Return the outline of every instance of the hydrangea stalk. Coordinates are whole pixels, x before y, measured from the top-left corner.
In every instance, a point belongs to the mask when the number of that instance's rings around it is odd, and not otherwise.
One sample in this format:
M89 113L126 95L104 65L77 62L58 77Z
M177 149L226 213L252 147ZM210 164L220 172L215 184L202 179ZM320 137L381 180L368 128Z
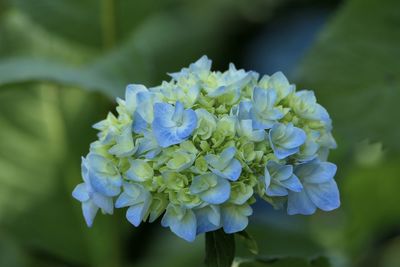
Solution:
M82 203L82 209L87 225L91 226L99 209L106 214L112 214L114 208L126 208L126 219L137 228L142 222L152 222L161 217L161 225L168 228L178 236L192 242L198 234L219 230L229 234L242 231L248 226L248 218L253 212L251 205L261 198L274 206L286 207L288 214L312 214L318 209L329 211L340 206L339 192L335 181L336 165L327 161L328 151L337 146L331 133L332 123L328 113L317 101L313 92L306 90L296 91L295 85L291 84L281 72L259 78L259 74L253 71L237 70L232 63L226 72L211 71L211 60L205 56L179 72L169 74L172 79L149 89L143 85L131 84L126 87L125 99L117 99L116 114L110 112L106 118L93 126L99 131L97 140L91 144L88 155L82 158L82 183L75 188L72 195Z

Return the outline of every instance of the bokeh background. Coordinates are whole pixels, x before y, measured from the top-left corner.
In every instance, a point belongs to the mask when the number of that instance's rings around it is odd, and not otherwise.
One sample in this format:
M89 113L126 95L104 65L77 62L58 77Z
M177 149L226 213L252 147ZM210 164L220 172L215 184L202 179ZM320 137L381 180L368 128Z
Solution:
M71 191L80 180L80 157L88 152L88 144L96 138L91 125L103 118L115 106L114 97L122 95L126 84L139 82L152 87L167 78L166 72L176 71L205 54L214 60L214 69L225 70L230 61L239 67L269 75L281 69L299 88L312 89L332 116L338 147L329 158L339 166L337 179L341 192L342 208L330 213L319 212L311 217L285 215L285 211L275 211L265 202L257 203L248 231L258 242L262 257L290 257L289 261L277 261L251 266L311 266L297 262L297 258L327 257L319 266L350 267L366 266L395 267L400 265L400 0L332 0L328 1L298 0L145 0L0 0L0 267L135 267L171 267L202 266L204 254L204 236L189 244L176 237L158 224L144 224L136 229L124 220L123 211L117 211L116 216L99 216L90 230L84 224L79 203L71 198ZM238 239L238 257L253 257Z

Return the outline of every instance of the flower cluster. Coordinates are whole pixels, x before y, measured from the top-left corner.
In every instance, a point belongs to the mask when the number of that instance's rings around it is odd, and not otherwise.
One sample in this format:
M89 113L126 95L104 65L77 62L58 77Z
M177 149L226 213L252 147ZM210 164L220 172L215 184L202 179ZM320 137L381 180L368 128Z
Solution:
M251 205L256 201L256 194L276 207L282 207L287 203L287 214L313 214L317 208L327 211L337 208L340 204L338 188L333 178L337 167L326 161L330 149L335 148L336 144L331 134L332 127L330 118L326 110L317 103L313 91L297 91L281 72L260 78L256 72L237 70L232 63L226 72L211 71L211 61L205 56L178 73L171 73L172 80L152 88L134 84L127 86L125 99L117 99L117 116L110 112L106 119L93 126L99 131L98 140L91 144L89 154L82 159L82 174L84 182L78 185L73 192L73 196L82 203L83 216L90 227L99 209L105 214L112 214L114 208L127 208L126 219L136 227L143 221L152 222L162 216L161 224L185 240L193 241L198 234L222 228L227 234L242 231L248 225L248 218L252 213Z

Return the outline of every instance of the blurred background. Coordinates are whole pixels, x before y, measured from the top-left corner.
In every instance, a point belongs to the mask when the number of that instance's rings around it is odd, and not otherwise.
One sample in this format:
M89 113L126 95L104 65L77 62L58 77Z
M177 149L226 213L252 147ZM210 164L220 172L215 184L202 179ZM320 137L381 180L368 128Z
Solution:
M79 202L72 199L71 191L80 180L80 157L87 153L89 145L96 137L91 125L105 117L108 111L114 109L116 96L121 96L127 83L141 83L152 87L167 78L166 72L176 71L205 54L213 59L214 69L223 70L233 61L237 67L269 74L279 70L284 72L297 87L315 90L318 100L330 111L339 148L331 153L330 160L338 165L337 181L341 190L342 208L330 213L319 212L311 217L285 215L285 211L275 211L265 202L257 203L248 232L254 236L264 257L290 257L285 265L285 260L250 266L318 266L350 267L367 266L392 267L400 266L400 94L400 0L331 0L327 1L307 0L149 0L143 1L113 0L0 0L0 267L135 267L171 267L202 266L204 254L204 237L200 236L193 244L180 240L158 224L143 224L137 229L125 222L123 211L117 211L116 216L99 216L90 230L84 223ZM310 265L297 262L301 258L311 259L320 256L326 257L321 262ZM238 257L252 257L238 239Z

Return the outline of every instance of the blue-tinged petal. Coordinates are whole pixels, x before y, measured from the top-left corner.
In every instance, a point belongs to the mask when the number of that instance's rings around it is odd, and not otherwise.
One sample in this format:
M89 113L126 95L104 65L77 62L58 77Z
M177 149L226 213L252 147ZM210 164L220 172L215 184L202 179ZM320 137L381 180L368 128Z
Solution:
M269 132L269 137L270 143L275 155L278 159L282 159L299 152L300 146L304 143L306 139L306 135L304 131L294 126L290 123L286 125L279 123L274 124Z
M115 137L116 144L109 149L109 153L117 156L118 157L126 157L132 155L136 152L137 148L134 144L133 139L132 133L132 129L131 125L126 125L122 130L120 134L116 136Z
M83 157L81 157L81 174L84 182L89 186L90 186L89 175L88 160Z
M134 205L137 201L136 198L134 198L130 195L125 192L124 192L120 194L120 195L117 199L115 205L116 208L119 208L126 207Z
M177 126L176 125L176 124L172 119L174 112L175 111L173 106L169 104L165 103L155 103L154 106L154 120L158 120L157 121L158 126L168 128Z
M93 193L92 196L92 200L95 205L102 209L105 213L109 214L113 214L113 202L111 197L107 197L101 194L97 193Z
M113 167L110 160L98 154L90 152L87 156L86 159L87 175L89 176L89 171L94 171L104 173L109 173L110 171Z
M255 142L260 142L264 140L266 136L266 134L264 130L256 130L252 132L252 135L251 140Z
M219 168L220 166L219 161L219 157L215 155L212 154L208 154L204 156L204 158L209 165L214 168ZM223 167L225 167L224 165Z
M235 204L239 205L243 205L244 204L253 196L254 192L253 187L242 182L238 182L236 183L231 183L231 196L229 200L228 201Z
M153 132L159 145L160 146L164 148L168 147L175 144L179 144L181 142L185 140L180 138L176 135L176 130L172 130L168 128L165 128L159 125L155 119L152 126L153 130Z
M124 191L118 198L115 205L117 209L118 208L135 205L136 204L148 201L151 197L151 196L147 189L144 188L141 184L135 183L124 183Z
M305 133L302 129L295 127L293 127L292 133L287 137L280 143L280 146L290 149L290 148L299 147L305 143L307 137Z
M284 196L288 195L288 190L298 192L302 190L302 185L297 177L293 173L293 165L284 165L274 161L270 161L266 164L265 171L265 176L266 194L269 196Z
M148 124L137 111L136 113L135 111L134 116L132 127L133 132L134 132L138 134L144 134L148 128Z
M221 226L221 219L220 210L219 206L211 205L198 209L194 210L196 216L197 224L197 234L199 234L216 230L220 228Z
M217 185L217 177L216 175L207 173L208 174L205 174L194 177L192 182L190 186L190 190L191 194L199 194L211 188L212 187Z
M177 101L177 107L174 109L171 105L164 103L156 103L154 107L154 112L155 116L152 123L152 127L154 135L157 140L158 144L162 147L167 147L181 142L188 138L195 128L197 124L197 117L195 112L190 109L179 112L181 103ZM176 109L177 109L178 113L174 114ZM181 114L181 118L177 117ZM173 118L175 114L175 118Z
M158 155L161 151L161 147L159 146L157 141L155 137L151 131L147 130L144 134L144 137L138 139L138 146L137 155L142 155L144 154L146 158L150 159L153 158Z
M196 236L197 224L195 215L193 211L189 209L183 207L179 207L169 204L167 208L166 212L163 217L161 224L165 227L170 227L171 231L180 237L190 242L194 241Z
M250 111L252 107L252 105L251 101L243 101L241 102L240 102L238 110L238 118L241 120L245 120L250 119Z
M306 192L311 200L316 206L322 210L326 211L330 211L335 209L340 206L340 202L339 191L336 183L333 179L327 182L316 184L308 184L306 188Z
M226 148L221 152L220 156L220 160L225 163L225 162L229 162L233 158L236 153L236 148L232 146Z
M270 77L269 82L269 86L270 88L274 88L277 92L278 94L279 100L284 98L294 91L295 87L294 86L289 84L289 82L283 73L279 71L275 73Z
M289 215L301 214L304 215L309 215L313 214L316 210L316 205L312 202L307 193L305 190L303 190L299 192L295 192L289 191L288 200L287 211Z
M222 170L212 169L212 171L216 174L232 181L237 181L240 176L242 169L241 162L236 159L232 159L226 168Z
M215 186L211 187L203 192L202 191L199 195L202 200L211 204L219 204L223 203L229 199L231 190L230 183L225 179L217 176L217 183Z
M88 192L87 190L87 186L85 183L81 183L76 186L72 193L72 196L79 201L82 202L88 201L90 197Z
M286 149L278 147L274 147L274 152L275 156L279 159L283 159L291 155L296 154L299 150L299 148Z
M272 89L262 89L258 87L255 87L253 91L253 108L258 111L261 112L266 110L267 109L271 109L274 105L276 101L277 97L276 91Z
M130 166L130 167L126 172L126 177L131 180L141 182L152 179L154 172L153 168L151 167L149 163L144 160L140 159L136 159L134 160L129 160Z
M151 124L153 120L154 116L154 110L153 108L156 103L160 103L161 102L161 98L159 94L154 92L139 92L137 95L137 100L138 106L137 111L144 120L149 124Z
M314 160L314 161L307 163L301 164L296 167L295 170L296 175L303 180L308 183L323 183L332 180L336 172L337 168L335 164L328 162L319 162L318 160Z
M293 167L290 165L283 165L275 161L272 160L267 163L265 172L267 173L267 172L271 175L278 181L282 181L290 178L293 173Z
M145 201L138 204L136 204L132 206L127 210L126 217L129 222L135 226L139 226L142 221L145 217L149 210L151 204L151 200L150 199L146 199Z
M299 192L303 189L303 187L300 181L297 176L293 175L292 174L290 178L283 181L281 181L282 186L283 185L288 189L292 191Z
M130 84L126 87L125 96L125 100L126 108L130 114L131 115L133 115L133 112L136 110L137 106L137 94L140 92L147 92L147 88L145 86L138 84Z
M222 207L221 208L221 219L223 228L226 233L232 233L239 232L243 230L247 227L248 223L248 216L252 215L252 210L250 206L245 204L245 205L240 206L231 204L227 204Z
M83 215L87 225L90 227L93 225L93 221L96 215L99 208L91 201L87 201L82 203L82 209Z
M172 117L171 116L172 121L180 121L183 117L184 111L184 107L182 103L178 101L175 104L175 108L173 112Z
M267 188L266 193L269 196L284 196L288 195L288 190L286 188L276 184L272 184Z
M177 135L181 140L188 138L192 133L195 129L197 125L197 116L195 112L193 110L189 109L184 111L182 119L182 123L181 126L178 126L176 132L177 130Z
M122 179L120 175L116 175L112 176L102 173L101 173L90 171L89 174L90 181L93 188L96 192L103 194L110 197L118 195L121 191Z

